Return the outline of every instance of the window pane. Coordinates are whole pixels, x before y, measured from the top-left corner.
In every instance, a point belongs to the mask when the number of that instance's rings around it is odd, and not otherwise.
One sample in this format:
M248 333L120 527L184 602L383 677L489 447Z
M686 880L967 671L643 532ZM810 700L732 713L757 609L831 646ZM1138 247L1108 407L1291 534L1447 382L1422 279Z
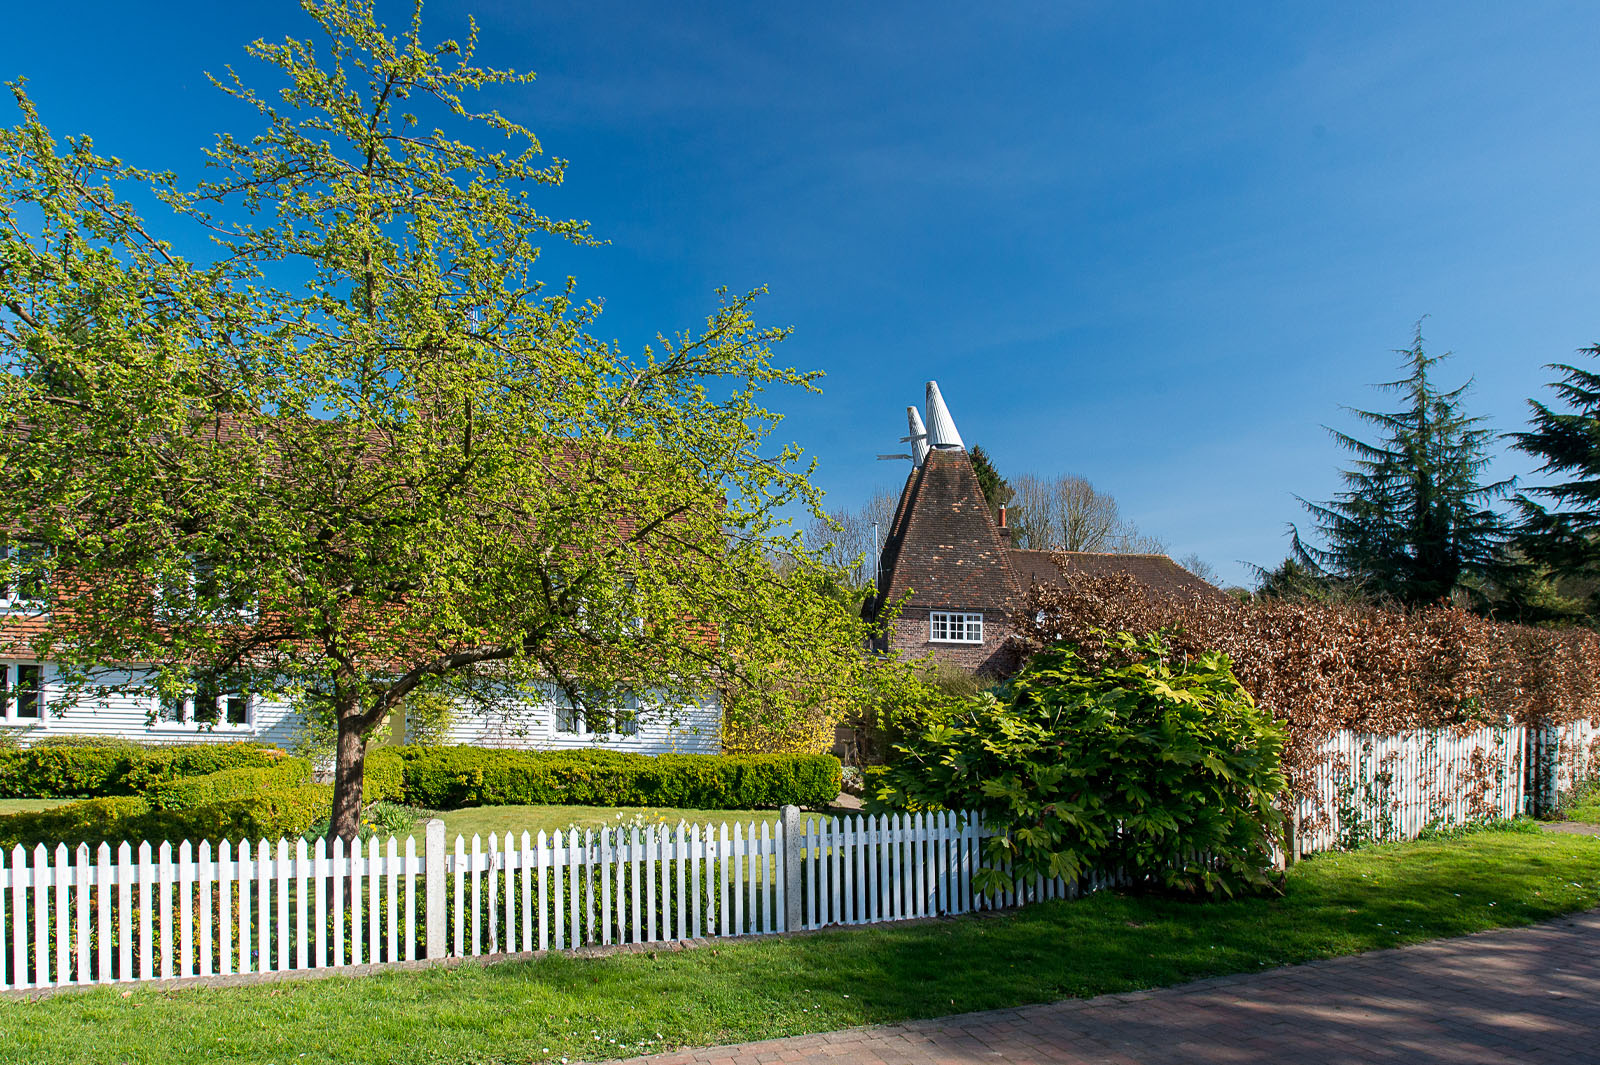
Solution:
M226 720L229 725L248 725L248 698L239 694L232 694L226 697Z
M42 702L41 675L40 667L36 665L19 665L17 669L17 687L16 694L17 704L16 717L21 718L38 719L41 715Z
M186 709L187 699L180 697L176 698L162 697L158 711L158 721L180 723L186 720Z

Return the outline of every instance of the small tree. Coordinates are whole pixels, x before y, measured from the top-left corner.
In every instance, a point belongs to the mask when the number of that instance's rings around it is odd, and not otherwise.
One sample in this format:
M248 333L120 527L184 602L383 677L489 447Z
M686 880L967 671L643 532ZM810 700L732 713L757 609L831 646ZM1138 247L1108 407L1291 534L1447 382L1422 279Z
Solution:
M1343 476L1346 489L1326 504L1302 501L1322 533L1323 546L1306 543L1294 532L1294 555L1300 563L1369 595L1403 604L1435 603L1460 591L1475 592L1481 605L1483 587L1498 576L1507 529L1491 505L1510 491L1512 481L1484 482L1483 475L1491 461L1487 447L1494 434L1482 425L1484 418L1466 414L1464 398L1472 382L1441 392L1432 373L1446 357L1426 354L1419 322L1412 347L1399 352L1410 371L1405 377L1376 387L1402 395L1404 403L1396 412L1350 411L1382 434L1375 443L1330 429L1334 439L1356 457Z
M350 839L357 830L366 737L414 692L444 692L476 707L506 707L555 696L573 701L598 732L626 697L656 714L724 692L804 677L792 696L815 704L858 675L865 632L845 603L815 592L814 561L777 518L782 507L817 502L796 448L765 445L778 417L760 399L770 387L813 388L814 375L774 364L769 347L786 333L754 324L750 296L725 297L704 324L631 357L587 334L600 308L532 277L541 239L589 243L587 224L542 214L530 194L560 183L565 163L544 163L532 133L497 112L469 110L465 94L530 78L472 65L473 40L424 44L419 10L404 34L388 35L365 0L307 0L322 38L250 45L275 82L260 95L232 72L218 84L261 119L253 137L219 136L206 182L194 190L96 154L86 138L59 147L18 85L22 123L0 134L0 412L0 525L53 553L54 576L32 636L35 654L60 664L74 697L91 687L195 698L195 717L217 719L211 692L268 692L326 701L336 727L333 833ZM213 260L192 262L173 251L184 221L215 238ZM129 201L150 188L177 214L147 223ZM799 561L786 577L767 565L776 550Z
M1264 885L1282 816L1273 805L1286 785L1280 766L1284 735L1233 676L1227 656L1208 652L1174 666L1158 635L1139 639L1124 635L1114 640L1121 659L1093 669L1070 645L1046 648L999 693L969 699L962 710L906 738L872 802L881 808L936 808L981 811L996 833L984 841L985 866L973 881L991 895L1039 877L1077 880L1090 871L1120 869L1137 884L1184 892L1225 895Z

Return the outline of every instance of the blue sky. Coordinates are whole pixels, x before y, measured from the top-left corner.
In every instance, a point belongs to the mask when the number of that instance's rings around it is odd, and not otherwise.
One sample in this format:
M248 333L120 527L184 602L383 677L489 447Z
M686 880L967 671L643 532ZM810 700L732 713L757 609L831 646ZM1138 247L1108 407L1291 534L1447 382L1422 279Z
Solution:
M795 327L782 359L826 371L823 397L785 397L783 434L816 454L830 505L857 506L875 485L899 486L906 464L873 461L903 434L903 406L920 403L925 379L938 379L964 437L987 447L1004 473L1080 473L1117 496L1127 514L1180 555L1195 551L1233 581L1285 554L1285 523L1302 518L1293 494L1326 499L1343 457L1320 426L1350 426L1337 405L1381 403L1366 385L1395 376L1395 356L1422 315L1431 348L1456 352L1445 383L1475 376L1474 406L1502 430L1518 429L1552 362L1598 340L1600 81L1592 76L1600 8L1580 4L1078 5L696 5L431 2L425 16L434 36L463 35L468 12L479 18L483 62L539 71L535 85L492 97L573 166L544 209L591 220L610 246L551 256L551 276L576 273L584 291L607 301L600 332L631 347L702 320L717 287L771 286L762 319ZM205 83L203 72L241 64L246 40L308 31L293 4L101 4L13 6L0 45L0 75L26 75L49 124L140 164L189 172L216 129L244 130L247 116ZM1512 453L1492 473L1527 474L1527 460ZM398 25L410 8L380 7Z

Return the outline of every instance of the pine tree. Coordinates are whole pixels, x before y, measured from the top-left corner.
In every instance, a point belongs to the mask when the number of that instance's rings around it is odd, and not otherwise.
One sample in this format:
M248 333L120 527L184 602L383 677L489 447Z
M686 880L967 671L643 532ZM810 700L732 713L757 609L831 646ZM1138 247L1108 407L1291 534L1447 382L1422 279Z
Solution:
M1000 508L1011 501L1015 494L1013 488L999 473L982 447L975 445L970 451L969 456L980 486L993 518L997 520Z
M1464 398L1472 382L1444 392L1434 384L1433 372L1447 357L1426 354L1419 322L1412 347L1397 351L1410 371L1405 377L1375 387L1404 397L1400 410L1389 412L1354 410L1350 412L1381 431L1375 444L1330 429L1336 441L1356 457L1351 468L1343 472L1345 490L1323 505L1301 500L1314 519L1325 546L1305 544L1295 530L1294 557L1360 594L1405 604L1428 604L1466 591L1480 608L1487 604L1487 589L1502 576L1507 526L1491 504L1509 494L1512 481L1483 483L1492 431L1482 426L1485 419L1465 413Z
M1544 461L1538 472L1569 475L1570 479L1560 483L1536 487L1516 496L1521 518L1518 531L1518 546L1529 558L1565 576L1577 578L1600 576L1600 374L1568 364L1553 364L1546 368L1560 372L1561 379L1550 384L1567 410L1557 411L1535 400L1528 401L1533 412L1530 431L1507 434L1516 448ZM1600 345L1580 349L1580 354L1600 358ZM1529 496L1543 497L1549 505L1542 505Z

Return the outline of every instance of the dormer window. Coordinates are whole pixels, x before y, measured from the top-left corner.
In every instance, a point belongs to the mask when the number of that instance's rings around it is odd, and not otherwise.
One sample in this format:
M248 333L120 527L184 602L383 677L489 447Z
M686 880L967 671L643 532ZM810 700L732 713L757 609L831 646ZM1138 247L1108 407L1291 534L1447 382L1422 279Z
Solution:
M979 612L930 611L929 642L976 644L983 643L983 614Z
M165 579L160 584L159 605L161 614L172 620L210 618L225 622L252 622L256 619L257 607L255 594L221 572L214 561L200 556L189 556L186 570L173 578Z
M43 544L31 542L9 542L0 547L0 609L19 609L42 607L48 598L48 550Z

